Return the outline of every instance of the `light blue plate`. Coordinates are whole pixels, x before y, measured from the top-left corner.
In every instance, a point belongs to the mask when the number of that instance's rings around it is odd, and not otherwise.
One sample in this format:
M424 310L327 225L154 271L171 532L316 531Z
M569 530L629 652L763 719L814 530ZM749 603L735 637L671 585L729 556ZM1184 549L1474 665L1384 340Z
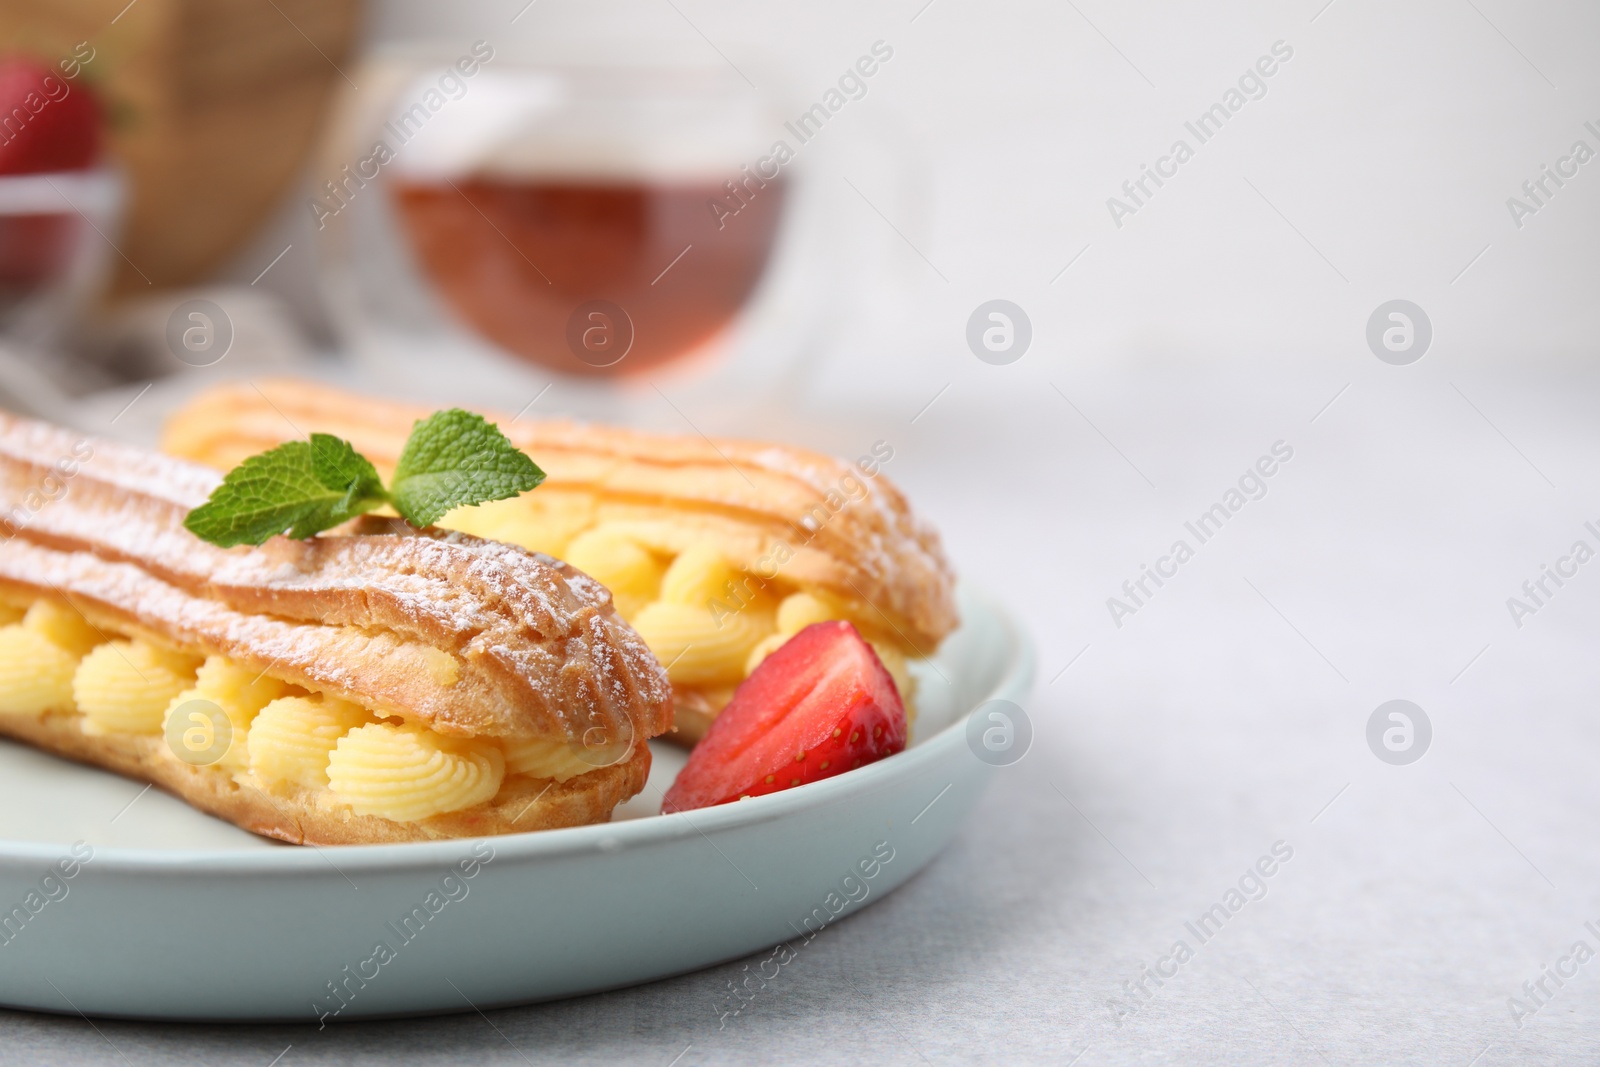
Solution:
M962 590L962 626L918 672L919 719L906 752L832 779L731 805L665 816L653 813L685 758L681 750L658 744L649 786L608 824L468 841L302 849L272 844L125 779L0 741L0 1004L28 1009L145 1018L303 1021L468 1010L595 992L685 972L791 940L881 898L926 865L951 838L994 770L969 749L966 724L970 710L991 699L1021 700L1032 680L1032 653L1017 626L988 598Z

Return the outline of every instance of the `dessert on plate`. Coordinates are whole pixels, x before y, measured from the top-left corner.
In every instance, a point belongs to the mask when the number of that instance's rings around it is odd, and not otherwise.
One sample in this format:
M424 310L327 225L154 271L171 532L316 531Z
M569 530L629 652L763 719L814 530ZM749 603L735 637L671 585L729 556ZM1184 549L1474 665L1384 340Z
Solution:
M914 514L903 496L878 470L893 449L882 443L855 464L779 444L645 433L568 421L500 418L497 424L514 445L536 458L548 476L538 491L444 514L437 525L535 550L567 561L609 588L615 606L665 666L674 691L678 741L698 741L738 687L766 657L813 622L851 622L893 678L908 712L914 712L914 681L907 664L931 655L957 623L953 576L934 529ZM412 426L428 409L351 394L311 382L284 379L225 385L203 392L170 417L163 437L165 451L221 469L306 432L324 432L349 441L385 475L394 467Z
M320 536L221 547L190 532L194 514L219 492L220 475L206 467L0 413L0 734L147 781L255 833L294 843L325 844L405 841L493 834L606 821L616 805L642 790L651 760L646 741L671 726L672 691L665 672L598 583L567 565L518 547L375 515L356 518Z

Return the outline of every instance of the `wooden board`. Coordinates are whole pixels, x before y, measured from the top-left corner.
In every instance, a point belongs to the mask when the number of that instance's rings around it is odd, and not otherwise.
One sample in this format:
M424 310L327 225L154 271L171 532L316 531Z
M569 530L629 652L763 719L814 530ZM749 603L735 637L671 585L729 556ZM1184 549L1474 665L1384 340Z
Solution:
M129 173L130 197L117 244L126 258L117 258L113 293L129 294L196 282L218 267L255 232L299 174L336 90L351 91L343 74L359 24L359 0L135 0L0 0L0 42L50 61L71 55L78 42L87 41L95 53L81 75L104 95L113 120L112 151Z

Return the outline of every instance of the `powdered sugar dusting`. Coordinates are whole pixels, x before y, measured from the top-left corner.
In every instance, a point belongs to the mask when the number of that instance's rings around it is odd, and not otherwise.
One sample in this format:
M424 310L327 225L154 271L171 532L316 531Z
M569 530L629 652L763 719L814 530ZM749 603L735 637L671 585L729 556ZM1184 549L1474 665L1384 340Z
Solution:
M175 643L244 658L287 678L454 732L580 737L587 724L626 720L647 737L670 725L670 689L664 672L632 630L611 611L609 594L590 579L546 557L462 534L415 530L395 520L365 519L351 525L352 532L296 541L277 537L261 548L220 549L194 538L181 524L188 510L204 500L218 480L209 470L123 446L95 441L93 458L74 474L68 493L33 511L14 536L0 542L0 582L87 599L106 615ZM0 510L14 507L78 438L62 430L0 413ZM461 681L447 686L429 674L424 649L449 651L463 666Z

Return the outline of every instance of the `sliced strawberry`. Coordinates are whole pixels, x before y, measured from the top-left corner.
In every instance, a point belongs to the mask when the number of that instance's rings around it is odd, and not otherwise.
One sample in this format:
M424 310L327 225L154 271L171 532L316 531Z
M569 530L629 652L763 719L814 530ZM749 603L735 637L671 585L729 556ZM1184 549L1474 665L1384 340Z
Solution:
M778 791L836 775L903 750L906 742L906 715L895 684L871 647L848 622L834 621L809 625L765 659L741 685L695 749L663 801L663 813L706 807Z
M101 140L101 115L97 101L81 81L67 81L59 72L30 58L14 56L0 59L0 175L77 170L92 167L99 156Z

